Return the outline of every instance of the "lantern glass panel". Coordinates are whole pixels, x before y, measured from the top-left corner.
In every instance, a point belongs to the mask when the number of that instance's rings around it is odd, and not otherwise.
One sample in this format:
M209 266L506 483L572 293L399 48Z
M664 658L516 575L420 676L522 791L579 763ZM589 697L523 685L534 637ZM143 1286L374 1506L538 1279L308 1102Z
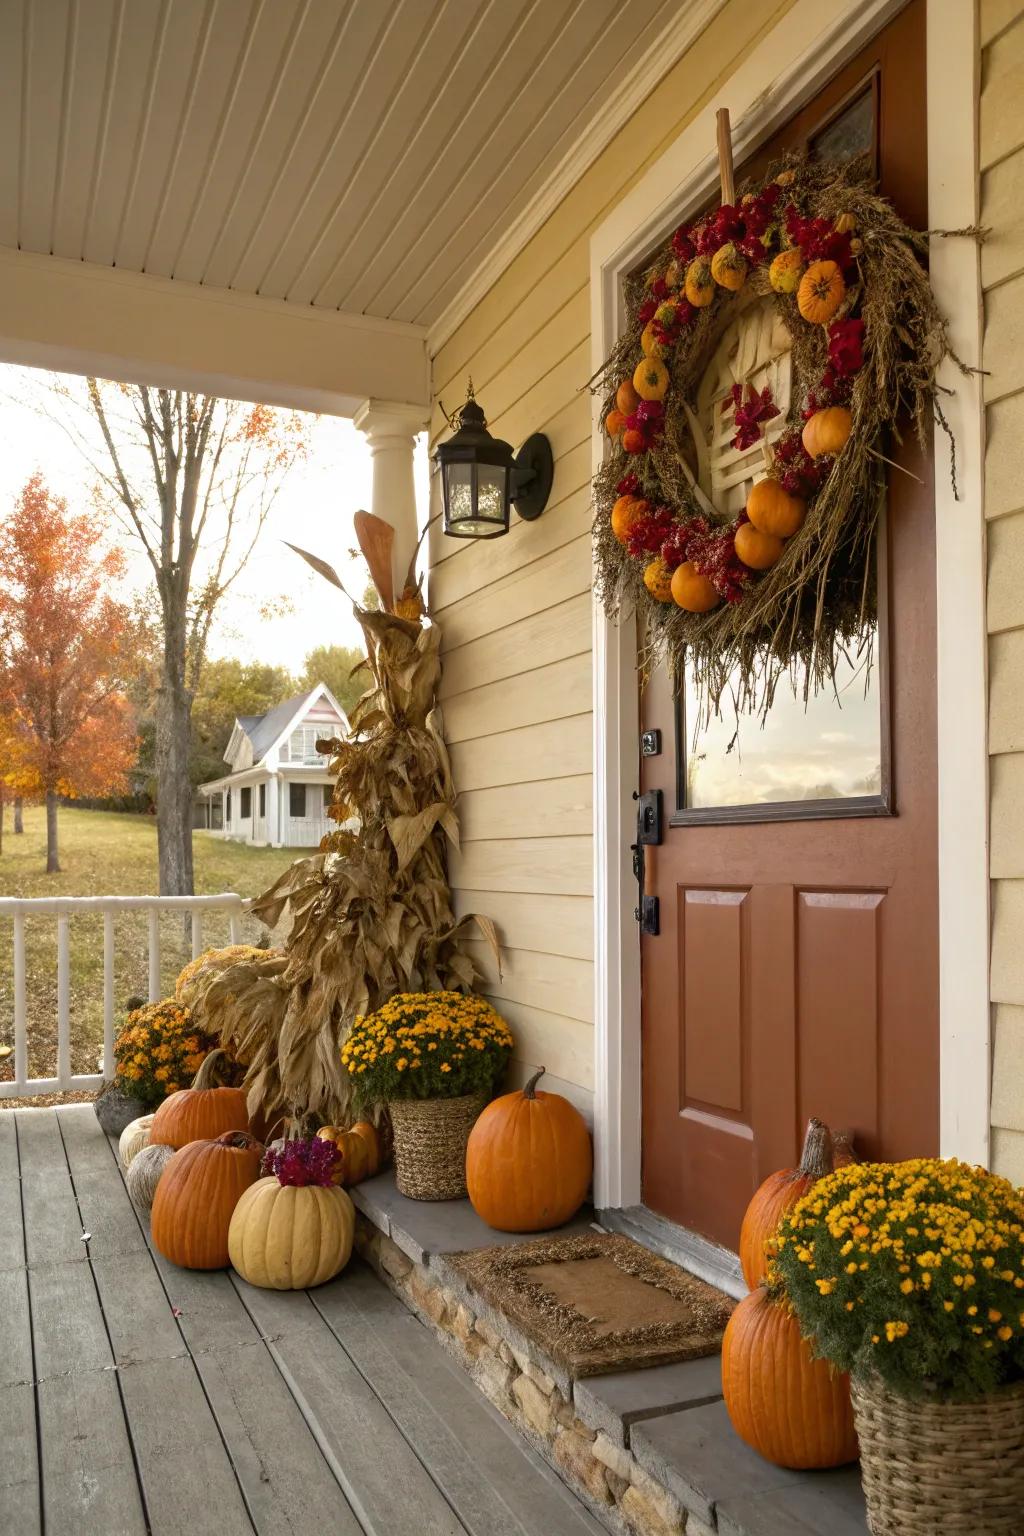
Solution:
M484 518L493 523L501 522L507 526L509 515L508 488L509 480L509 470L503 466L480 464L477 471L478 477L478 489L477 508L478 516Z
M443 471L445 482L447 512L450 525L468 533L475 520L473 474L474 466L468 463L452 463L444 465Z

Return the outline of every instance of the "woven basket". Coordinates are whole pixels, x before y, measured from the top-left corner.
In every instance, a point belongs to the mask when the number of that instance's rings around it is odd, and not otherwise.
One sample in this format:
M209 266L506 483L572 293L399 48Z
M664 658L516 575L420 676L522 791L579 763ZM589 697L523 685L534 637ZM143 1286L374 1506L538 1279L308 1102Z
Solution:
M852 1380L852 1395L870 1529L874 1536L933 1536L937 1533L968 1533L972 1536L1008 1536L1024 1529L1024 1383L1012 1385L972 1403L911 1400L892 1393L877 1376Z
M394 1152L397 1187L402 1194L414 1199L435 1201L462 1198L467 1194L466 1175L466 1151L470 1131L487 1102L487 1094L480 1092L459 1097L393 1101L389 1105L394 1134Z

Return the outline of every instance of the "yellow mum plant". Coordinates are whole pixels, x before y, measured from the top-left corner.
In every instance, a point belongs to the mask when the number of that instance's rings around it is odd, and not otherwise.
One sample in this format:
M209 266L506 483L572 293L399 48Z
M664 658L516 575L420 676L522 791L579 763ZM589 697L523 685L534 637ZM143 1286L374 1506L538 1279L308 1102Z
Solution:
M514 1039L506 1023L486 1000L476 995L441 990L430 992L397 994L373 1014L357 1017L340 1056L352 1079L357 1098L364 1104L386 1103L393 1100L459 1096L493 1088L510 1059Z
M893 1391L909 1397L937 1394L947 1399L972 1399L1024 1377L1024 1196L1005 1179L955 1160L918 1159L894 1164L857 1164L844 1167L818 1182L786 1215L778 1230L775 1271L816 1351L846 1371L878 1374Z
M128 1014L126 1023L115 1039L116 1080L125 1091L148 1106L156 1106L171 1092L189 1085L209 1051L217 1044L216 1039L198 1027L189 1009L169 998L139 1008Z

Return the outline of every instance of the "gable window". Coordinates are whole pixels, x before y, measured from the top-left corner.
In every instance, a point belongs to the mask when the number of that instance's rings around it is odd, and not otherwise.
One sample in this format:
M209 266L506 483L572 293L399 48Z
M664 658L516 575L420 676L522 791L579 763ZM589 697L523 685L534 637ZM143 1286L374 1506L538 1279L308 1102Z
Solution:
M264 818L266 814L266 786L264 782L259 785L259 817Z
M306 785L301 783L294 783L289 785L289 815L294 818L304 818L306 814Z
M328 725L320 726L307 724L299 727L291 733L289 740L287 760L293 763L301 763L311 765L318 765L324 760L316 750L316 739L332 734Z
M244 820L251 818L251 787L243 787L240 791L240 817Z

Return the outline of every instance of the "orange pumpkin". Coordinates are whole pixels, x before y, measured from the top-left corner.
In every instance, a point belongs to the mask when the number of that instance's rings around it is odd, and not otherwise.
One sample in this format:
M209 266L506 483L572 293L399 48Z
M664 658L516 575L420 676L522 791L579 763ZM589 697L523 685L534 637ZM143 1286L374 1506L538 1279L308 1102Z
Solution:
M771 1300L764 1288L758 1288L740 1302L727 1324L722 1347L722 1384L725 1403L736 1435L768 1461L793 1470L823 1469L851 1463L858 1455L848 1376L835 1372L827 1360L812 1358L808 1343L801 1335L796 1317L785 1303Z
M561 1095L538 1090L536 1085L545 1072L542 1067L521 1090L504 1095L488 1104L472 1127L467 1148L466 1175L469 1197L477 1214L493 1229L511 1232L538 1232L561 1226L575 1214L586 1196L592 1172L592 1148L586 1123L573 1105Z
M748 568L759 571L768 569L777 562L783 552L783 541L773 534L763 532L749 522L744 522L737 527L734 537L734 545L737 556Z
M668 390L670 381L668 370L660 359L653 357L646 357L637 367L633 376L633 385L642 400L655 401L663 400Z
M806 503L785 491L776 479L766 478L753 484L748 499L746 509L750 522L763 533L784 539L794 535L803 523L806 512Z
M192 1141L173 1155L158 1182L152 1208L151 1228L154 1245L169 1261L188 1269L216 1269L228 1266L228 1232L232 1214L243 1192L258 1179L264 1147L245 1131L231 1131L217 1138Z
M245 1092L239 1088L216 1085L216 1080L227 1057L223 1050L213 1050L205 1059L191 1087L171 1093L156 1110L150 1130L150 1145L168 1145L179 1149L191 1142L205 1138L214 1138L232 1131L248 1131L249 1123Z
M710 263L705 256L699 256L690 263L687 269L685 284L685 295L688 301L697 308L704 307L711 304L715 295L715 284Z
M852 414L846 406L831 406L818 411L807 420L802 433L802 443L807 453L813 458L839 454L849 438L852 430Z
M646 501L631 495L623 495L618 498L613 506L610 518L611 529L615 537L621 544L625 544L626 539L633 524L647 509Z
M626 426L626 415L617 409L612 409L607 414L604 421L604 427L607 435L613 438L617 437Z
M667 603L673 601L671 587L672 573L663 558L657 557L648 563L643 572L644 585L653 598L658 602Z
M671 595L676 604L685 610L694 613L704 613L714 608L720 602L720 594L709 579L697 571L691 562L687 561L678 566L673 574L671 584Z
M828 1127L813 1117L808 1124L800 1164L797 1168L783 1169L771 1175L761 1184L748 1205L741 1228L739 1254L745 1282L753 1289L763 1280L767 1270L765 1246L774 1236L783 1216L815 1183L833 1171L832 1143Z
M632 414L640 403L640 398L633 386L631 379L626 378L619 384L616 394L616 405L619 411L625 416Z
M646 357L661 357L666 349L663 341L655 333L653 319L644 328L641 334L641 349Z
M804 319L813 324L827 324L834 316L845 295L845 283L839 267L835 261L825 260L811 263L801 279L797 293L798 310Z
M352 1187L370 1176L371 1164L370 1146L364 1136L353 1128L348 1130L335 1126L326 1126L317 1131L318 1138L332 1142L342 1154L335 1169L334 1182L346 1188Z
M779 253L773 260L769 268L769 281L773 291L784 294L791 294L797 292L804 270L804 266L800 250L795 247Z
M624 451L628 453L639 453L645 451L647 446L646 440L642 431L638 429L626 429L622 435L621 441Z
M748 265L745 258L732 242L727 242L716 251L711 262L711 274L714 281L720 286L730 291L738 291L746 280Z

